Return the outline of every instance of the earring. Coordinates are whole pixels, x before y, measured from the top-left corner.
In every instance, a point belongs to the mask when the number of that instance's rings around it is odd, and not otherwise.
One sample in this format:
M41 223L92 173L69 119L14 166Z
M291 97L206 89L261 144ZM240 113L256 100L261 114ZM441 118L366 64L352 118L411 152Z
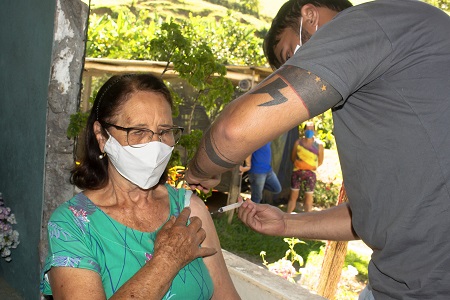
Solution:
M105 157L106 157L107 153L106 155L106 152L104 152L97 157L101 160Z

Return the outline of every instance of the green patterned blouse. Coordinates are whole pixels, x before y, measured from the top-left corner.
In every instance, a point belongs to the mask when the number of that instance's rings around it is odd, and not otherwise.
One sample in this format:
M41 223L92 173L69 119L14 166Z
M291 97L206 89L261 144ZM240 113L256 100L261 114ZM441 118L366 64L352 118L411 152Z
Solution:
M71 199L57 208L52 215L48 224L49 252L41 275L41 290L44 295L51 295L52 293L46 274L52 266L62 266L87 269L97 272L101 277L107 298L109 298L148 261L152 259L156 235L160 228L153 232L143 232L127 227L111 218L100 209L89 199L83 193L79 193ZM202 258L198 258L180 270L163 299L210 299L213 293L213 285L212 280ZM182 209L189 204L192 192L181 189L176 189L166 184L169 193L170 205L170 215L178 216Z

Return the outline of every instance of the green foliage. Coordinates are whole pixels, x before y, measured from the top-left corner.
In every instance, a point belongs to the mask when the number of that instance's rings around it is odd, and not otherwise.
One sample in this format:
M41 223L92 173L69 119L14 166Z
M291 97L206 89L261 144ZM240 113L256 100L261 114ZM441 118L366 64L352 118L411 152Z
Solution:
M184 156L185 160L182 165L186 165L186 163L192 159L197 149L203 134L204 133L200 130L192 130L189 134L185 135L182 136L179 142L179 145L182 146L185 152Z
M357 279L361 282L367 282L368 280L368 266L370 258L367 258L363 257L352 251L348 251L345 260L344 267L351 265L356 268L358 272Z
M71 115L70 118L70 122L66 133L68 138L72 138L72 139L76 138L79 134L84 128L88 118L89 113L78 112L76 113Z
M317 179L316 186L314 192L314 204L322 208L329 208L335 206L338 200L341 184L337 184L332 182L324 182Z
M288 243L289 249L286 251L285 256L273 263L269 263L265 260L266 252L262 250L260 253L263 263L268 269L270 271L280 276L293 283L295 283L294 278L301 274L299 268L304 265L304 261L301 255L297 254L294 248L295 245L301 243L306 244L306 243L296 238L284 238L283 241ZM293 265L297 264L298 266L297 268Z
M107 14L100 16L93 14L89 16L88 37L86 48L86 53L88 57L100 58L123 59L133 59L138 60L149 59L150 40L154 37L154 32L158 25L155 21L149 19L148 12L142 10L136 17L127 7L115 7L113 16Z
M335 139L333 133L333 121L331 109L329 109L322 114L317 116L313 119L315 123L316 127L316 134L319 139L324 142L324 148L327 149L334 149L336 148Z
M265 33L265 29L258 31L254 26L241 23L233 13L228 12L227 16L223 18L218 22L213 19L207 19L199 17L190 17L190 22L193 27L202 31L197 37L206 41L220 62L227 65L238 65L262 66L268 63L263 55L262 42L262 38Z
M178 151L177 146L172 153L171 157L169 161L168 166L169 169L174 167L181 166L183 165L181 160L182 160L179 150ZM176 186L176 184L173 185Z
M172 62L177 70L183 67L183 58L187 56L192 43L188 38L184 37L181 31L181 25L171 22L169 23L162 23L159 28L155 31L154 36L155 36L150 42L150 51L149 55L152 59L169 63ZM161 75L165 74L165 70Z
M144 9L134 13L126 7L115 6L111 8L112 14L99 16L92 14L89 19L88 38L86 52L88 57L97 58L101 57L108 58L163 61L177 61L177 57L173 58L172 54L176 56L177 49L186 49L186 45L192 42L195 47L203 43L207 45L220 63L238 65L251 65L260 66L266 63L262 49L262 37L266 29L257 30L254 25L242 23L233 13L229 12L226 17L217 20L213 17L194 16L190 14L185 20L178 21L168 18L164 21L161 17ZM167 45L155 45L150 42L160 33L155 43L165 40ZM178 53L185 57L189 53ZM174 37L174 40L168 40L169 36ZM156 46L160 49L152 49Z
M450 12L450 1L448 0L424 0L424 2L426 2L434 6L439 8L444 11Z
M184 165L192 158L199 144L202 134L199 130L191 130L191 124L193 120L196 106L200 105L204 107L211 121L225 105L231 101L233 95L234 89L230 81L225 77L226 73L226 69L224 65L218 62L215 56L208 45L197 37L196 32L190 23L183 22L181 25L170 21L162 23L160 28L155 34L155 38L150 41L151 48L150 52L156 59L167 62L167 68L171 62L175 71L192 87L194 91L189 99L185 99L184 103L190 105L191 109L190 117L188 121L187 134L183 136L179 144L184 148ZM209 195L201 195L206 199Z
M353 251L349 250L346 255L343 268L343 272L339 283L337 292L333 299L339 300L358 299L359 290L366 285L368 281L368 264L370 259L369 257L359 255ZM325 248L323 247L317 252L311 252L307 264L304 268L308 271L302 273L301 284L311 290L315 290L316 289L325 254ZM354 278L360 283L353 282L353 278L345 269L349 270L349 266L355 267L359 274Z
M338 200L339 194L341 188L341 184L339 184L332 182L324 182L320 180L317 180L314 192L314 205L322 209L329 208L335 206ZM299 199L304 199L304 188L302 187L299 193Z
M199 38L194 27L185 21L182 25L171 22L166 22L161 24L161 29L156 32L156 37L150 41L151 49L150 53L157 59L169 63L173 63L174 70L194 88L196 94L185 102L189 103L192 107L191 116L197 104L204 106L209 117L212 121L218 113L226 104L230 102L234 92L234 89L230 81L225 77L226 73L226 69L224 65L218 61L208 44ZM190 132L190 124L187 131Z
M335 138L333 134L333 121L331 108L323 113L311 119L306 121L299 126L300 136L304 136L304 132L303 128L307 121L313 121L315 125L316 131L316 135L315 133L316 138L320 139L324 144L324 149L335 149L336 147Z
M231 101L234 94L234 88L230 80L224 77L213 77L205 90L199 95L198 102L205 108L206 112L209 118L212 123L226 105Z

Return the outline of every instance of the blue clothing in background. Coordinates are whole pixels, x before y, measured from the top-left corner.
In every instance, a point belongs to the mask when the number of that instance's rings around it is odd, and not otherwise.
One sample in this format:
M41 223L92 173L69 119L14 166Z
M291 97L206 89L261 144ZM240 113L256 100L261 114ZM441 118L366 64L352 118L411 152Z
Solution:
M251 163L251 169L247 172L249 172L249 179L251 187L251 200L256 203L260 203L262 199L264 189L276 194L281 192L282 188L277 176L273 171L271 164L271 141L257 150L252 154Z
M266 173L270 171L272 171L271 162L271 142L269 142L254 152L253 152L251 160L251 168L248 173L252 173L261 174Z

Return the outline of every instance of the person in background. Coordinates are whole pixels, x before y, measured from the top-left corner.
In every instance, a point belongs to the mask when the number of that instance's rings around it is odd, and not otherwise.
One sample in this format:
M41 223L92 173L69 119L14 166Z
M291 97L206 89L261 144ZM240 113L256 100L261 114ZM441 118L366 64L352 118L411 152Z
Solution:
M304 128L304 137L297 140L293 146L291 158L294 166L291 178L291 190L287 208L287 213L292 213L295 209L297 200L299 196L300 189L303 188L304 195L303 204L303 210L306 212L312 211L314 191L316 183L316 175L315 170L323 163L324 155L324 150L323 143L319 140L314 138L315 130L315 126L313 122L307 122Z
M239 218L251 228L261 233L278 236L342 241L360 238L374 250L368 269L369 282L360 299L448 299L450 292L450 240L447 235L450 224L450 157L445 149L450 149L450 37L450 17L444 12L422 1L402 0L376 0L353 6L346 0L289 0L282 6L264 40L265 53L270 65L278 69L256 87L227 105L203 137L200 147L188 166L186 180L194 187L207 190L218 183L221 173L240 164L245 157L266 143L304 122L332 108L334 133L346 191L349 201L323 211L298 214L288 214L273 206L245 201L239 209ZM275 118L283 122L272 122Z
M209 213L203 202L189 190L175 188L165 183L167 178L166 167L174 147L181 137L182 128L173 124L172 115L172 99L169 91L161 79L149 74L126 74L111 77L99 90L87 121L85 136L84 157L81 162L72 172L71 181L83 191L58 207L52 214L48 224L49 250L42 273L41 290L44 295L52 295L56 299L240 299L228 274L216 231Z
M251 200L256 203L261 203L263 196L263 190L266 189L272 193L277 194L281 192L282 188L277 176L273 170L271 164L272 157L271 152L271 141L254 152L246 158L244 166L240 166L240 171L243 172L248 171L251 193Z

